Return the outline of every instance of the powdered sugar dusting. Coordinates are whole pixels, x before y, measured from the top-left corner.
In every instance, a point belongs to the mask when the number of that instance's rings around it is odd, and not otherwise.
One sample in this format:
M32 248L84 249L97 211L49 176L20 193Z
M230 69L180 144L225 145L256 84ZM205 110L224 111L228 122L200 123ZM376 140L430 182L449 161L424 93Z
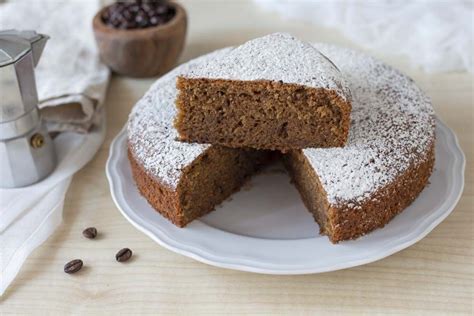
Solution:
M336 63L350 85L353 99L352 103L351 124L348 143L344 148L318 149L304 149L304 153L319 176L331 204L336 205L351 202L355 207L370 197L378 189L391 182L412 164L427 158L426 154L434 139L434 113L429 99L410 79L396 70L362 53L325 44L317 44L318 48Z
M133 109L129 117L127 132L128 132L128 141L135 158L149 173L174 190L177 186L183 169L190 164L210 146L206 144L191 144L177 141L178 134L173 125L173 120L176 114L175 101L177 94L175 84L177 75L181 72L185 72L203 61L223 53L229 49L224 49L193 60L177 68L155 82L146 94L138 102Z
M414 162L424 158L434 138L434 117L430 101L410 79L392 68L364 54L334 46L318 43L316 47L337 64L352 91L352 123L347 146L343 148L321 149L305 149L304 153L319 176L331 204L350 203L355 208L378 189L391 182L399 174L403 172ZM175 99L177 94L175 83L176 75L194 72L197 66L210 65L215 60L223 58L234 49L228 48L201 57L179 67L156 82L134 108L129 118L128 129L129 143L135 158L149 173L171 188L176 188L182 174L182 170L212 145L183 143L176 140L178 135L173 125L173 119L176 114Z
M324 88L336 91L337 94L345 100L350 100L350 91L340 72L335 65L312 45L301 41L286 33L276 33L252 40L230 50L218 57L206 61L183 75L191 78L204 78L251 81L258 80L280 81L317 88Z

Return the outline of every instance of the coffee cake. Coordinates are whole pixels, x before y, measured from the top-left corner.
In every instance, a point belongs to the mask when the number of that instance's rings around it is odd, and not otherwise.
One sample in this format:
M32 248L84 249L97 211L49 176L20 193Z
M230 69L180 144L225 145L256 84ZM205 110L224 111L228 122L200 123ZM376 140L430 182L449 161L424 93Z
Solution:
M320 232L327 235L334 242L356 238L386 224L413 201L426 185L434 164L435 120L430 100L415 84L411 79L381 62L360 52L325 44L316 44L317 48L337 64L352 92L352 104L351 125L347 146L340 148L312 148L290 151L284 159L290 173L306 205L320 226ZM245 153L239 149L227 148L223 151L216 145L180 142L172 121L176 114L174 103L177 93L175 83L178 76L189 72L199 64L209 62L227 54L233 48L227 48L204 56L181 66L156 82L134 108L128 121L128 145L133 174L139 190L155 209L179 226L183 226L194 218L206 213L217 203L236 189L245 177L268 159L268 153L264 151ZM224 193L217 193L219 184L205 183L207 195L190 195L186 202L180 185L188 183L186 179L192 168L202 175L215 170L232 173L238 180L229 185ZM199 162L212 148L216 148L207 167ZM243 170L236 172L230 161L241 156ZM199 205L202 210L196 209L185 215L184 203ZM197 176L192 182L197 188L202 180ZM220 194L217 199L213 194Z

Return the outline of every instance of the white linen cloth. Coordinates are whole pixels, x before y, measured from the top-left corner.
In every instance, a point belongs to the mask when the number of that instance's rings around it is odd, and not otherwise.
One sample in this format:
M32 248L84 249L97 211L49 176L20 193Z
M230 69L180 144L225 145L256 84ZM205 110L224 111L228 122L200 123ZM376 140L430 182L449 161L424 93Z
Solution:
M31 252L51 235L61 222L64 198L73 175L92 159L102 143L105 135L105 115L100 106L104 98L109 78L109 69L100 63L91 28L93 15L100 9L99 0L77 1L67 1L19 0L13 3L0 4L0 29L13 28L27 30L35 30L50 36L36 71L37 87L42 108L47 110L41 114L48 119L50 131L64 131L55 138L54 142L58 158L58 165L51 175L40 182L27 187L14 189L0 189L0 295L2 295L19 271L24 261Z
M346 37L365 48L391 55L401 55L407 57L412 65L420 67L425 71L431 73L437 72L460 71L474 72L474 6L472 1L460 0L440 0L436 1L424 0L401 1L397 0L358 1L350 0L253 0L262 8L277 12L285 18L301 20L326 27L339 29Z
M93 17L101 7L100 0L89 0L85 1L75 0L66 1L42 0L18 0L0 5L0 29L8 29L33 30L50 36L39 62L35 70L42 117L48 124L49 131L71 131L86 132L98 119L96 115L105 95L106 84L109 74L108 68L100 62L93 34L92 25Z

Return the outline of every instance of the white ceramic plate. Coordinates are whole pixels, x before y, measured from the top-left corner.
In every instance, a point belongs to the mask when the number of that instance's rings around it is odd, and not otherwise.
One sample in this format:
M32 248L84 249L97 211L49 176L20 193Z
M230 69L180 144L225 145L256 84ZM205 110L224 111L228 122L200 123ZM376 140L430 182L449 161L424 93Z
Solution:
M366 264L383 258L410 246L423 238L451 213L462 193L464 182L465 158L454 133L438 119L437 121L436 160L435 169L430 179L430 183L412 205L392 220L388 225L354 241L349 241L334 245L324 236L319 236L317 225L303 204L297 191L289 182L289 178L280 165L271 166L261 174L251 179L250 183L211 213L193 222L184 229L178 228L157 213L138 192L132 177L127 157L125 129L121 131L112 143L106 169L112 196L121 213L136 227L165 248L205 263L220 267L269 274L302 274L326 272Z

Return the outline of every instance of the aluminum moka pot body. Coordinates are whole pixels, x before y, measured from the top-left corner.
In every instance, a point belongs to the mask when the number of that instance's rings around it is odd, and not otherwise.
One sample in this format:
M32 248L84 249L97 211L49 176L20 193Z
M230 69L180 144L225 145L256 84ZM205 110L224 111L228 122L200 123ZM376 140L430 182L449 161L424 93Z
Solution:
M0 32L0 188L11 188L27 186L41 180L52 172L56 164L56 157L54 145L41 119L39 111L34 69L38 62L48 37L32 31L23 31L9 30Z

